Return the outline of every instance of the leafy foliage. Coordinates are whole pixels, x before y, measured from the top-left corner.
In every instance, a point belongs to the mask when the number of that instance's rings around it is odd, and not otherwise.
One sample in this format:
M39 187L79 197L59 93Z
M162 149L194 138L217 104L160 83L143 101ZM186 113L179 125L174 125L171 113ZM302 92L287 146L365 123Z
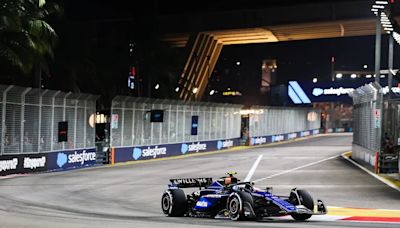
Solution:
M62 12L57 4L46 4L39 6L40 1L42 5L44 1L35 0L0 0L0 61L1 65L11 65L27 75L36 67L47 70L46 57L53 58L53 49L56 44L58 38L56 33L52 27L45 21L46 17L54 13Z

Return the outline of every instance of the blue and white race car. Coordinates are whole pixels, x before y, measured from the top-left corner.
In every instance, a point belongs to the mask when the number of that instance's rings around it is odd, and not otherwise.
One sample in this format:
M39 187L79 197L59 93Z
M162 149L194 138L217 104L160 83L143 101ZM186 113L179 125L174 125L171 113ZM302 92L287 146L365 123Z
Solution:
M317 211L314 212L314 201L308 191L293 188L288 196L278 196L272 194L272 188L260 189L256 188L252 182L241 182L233 175L237 173L228 173L228 176L219 178L217 181L212 181L212 178L191 178L171 179L168 189L163 193L161 201L162 212L168 216L180 217L178 216L207 217L213 218L218 217L227 217L233 220L255 219L259 220L266 217L290 215L296 220L302 221L308 219L313 215L320 215L328 213L322 200L317 200ZM180 188L193 188L198 187L200 188L188 195Z

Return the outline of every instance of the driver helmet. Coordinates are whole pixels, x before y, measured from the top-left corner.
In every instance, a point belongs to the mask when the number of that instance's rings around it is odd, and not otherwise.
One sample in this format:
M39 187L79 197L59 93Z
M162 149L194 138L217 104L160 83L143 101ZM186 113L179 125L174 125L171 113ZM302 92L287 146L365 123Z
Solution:
M236 184L238 181L238 180L234 175L238 173L235 172L228 172L226 177L221 178L219 182L224 185L227 186L232 184Z

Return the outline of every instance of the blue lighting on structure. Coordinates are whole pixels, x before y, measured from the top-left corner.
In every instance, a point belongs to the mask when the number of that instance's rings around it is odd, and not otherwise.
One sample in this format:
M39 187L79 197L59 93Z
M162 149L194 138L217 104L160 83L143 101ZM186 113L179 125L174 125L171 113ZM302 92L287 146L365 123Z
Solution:
M311 102L311 101L305 93L304 91L298 83L297 81L289 81L289 85L288 90L289 96L295 104L301 104L301 103L305 104L310 104ZM298 103L296 103L300 101L300 103Z

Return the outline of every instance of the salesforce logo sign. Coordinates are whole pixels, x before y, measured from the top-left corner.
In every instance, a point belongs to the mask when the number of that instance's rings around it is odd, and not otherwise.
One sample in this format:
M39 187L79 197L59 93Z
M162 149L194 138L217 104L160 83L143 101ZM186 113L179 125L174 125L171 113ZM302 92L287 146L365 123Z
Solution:
M145 158L150 157L155 158L158 156L167 154L167 148L165 147L161 147L155 146L154 148L148 147L146 149L134 148L132 154L133 159L136 160L137 160L141 157Z
M188 151L188 145L186 144L181 144L181 153L184 154Z
M342 87L336 88L331 87L326 89L318 88L314 88L312 92L312 93L314 96L327 95L334 95L339 96L348 94L353 91L354 91L354 88L344 88Z
M198 142L197 143L193 143L188 145L189 144L181 144L181 153L184 154L188 152L196 152L203 151L207 150L207 144Z
M223 148L228 148L233 146L233 141L231 140L226 140L222 141L218 141L217 144L217 149L219 150Z
M57 154L57 164L59 168L62 168L64 165L69 164L74 164L74 165L78 164L82 166L86 163L89 162L96 161L96 153L94 152L86 152L86 150L84 150L81 152L76 151L72 154L60 153Z
M68 161L68 157L67 154L63 153L58 153L57 158L57 163L58 167L62 168Z
M138 160L142 155L142 150L139 148L134 148L133 151L132 158L133 156L134 160Z
M319 96L323 94L324 94L324 90L320 88L314 88L312 92L313 95L315 96Z

